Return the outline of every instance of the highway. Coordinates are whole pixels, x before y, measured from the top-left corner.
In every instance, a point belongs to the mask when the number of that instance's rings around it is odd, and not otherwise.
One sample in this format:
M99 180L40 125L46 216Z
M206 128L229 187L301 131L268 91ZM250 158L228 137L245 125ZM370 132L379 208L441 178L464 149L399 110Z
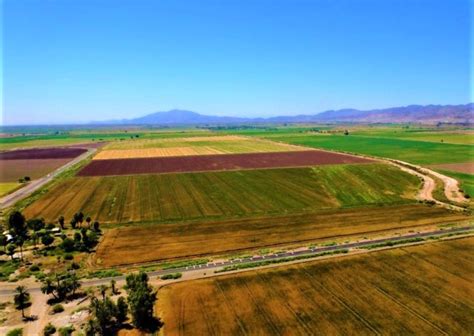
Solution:
M474 225L432 231L420 233L414 233L392 237L355 242L329 246L325 246L310 248L305 250L285 252L261 256L251 257L216 263L212 262L201 265L175 268L171 269L147 272L150 277L156 277L178 272L183 273L202 270L216 271L226 266L236 265L268 260L274 260L306 256L310 257L312 255L316 256L321 253L347 249L361 248L376 244L391 242L401 241L409 239L434 237L448 234L463 233L474 230ZM98 286L104 284L109 284L112 279L116 281L124 281L127 275L103 278L99 279L88 279L81 282L83 287ZM0 296L12 295L15 291L13 289L4 289L0 290ZM35 292L40 291L40 286L27 288L31 292ZM274 264L274 266L279 266L283 264Z

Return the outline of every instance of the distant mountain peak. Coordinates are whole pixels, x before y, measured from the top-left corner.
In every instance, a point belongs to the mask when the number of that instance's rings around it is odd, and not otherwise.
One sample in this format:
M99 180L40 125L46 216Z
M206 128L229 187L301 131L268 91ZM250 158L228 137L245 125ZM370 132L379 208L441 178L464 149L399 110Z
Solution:
M329 110L317 114L290 116L281 116L266 118L250 118L215 116L211 116L205 115L192 111L180 109L173 109L168 111L156 112L138 118L101 122L105 124L168 125L188 125L258 123L302 123L306 122L323 123L411 123L432 124L443 123L474 124L474 119L473 108L474 104L471 103L463 105L412 105L382 109L376 109L363 111L355 109L348 108L337 110Z

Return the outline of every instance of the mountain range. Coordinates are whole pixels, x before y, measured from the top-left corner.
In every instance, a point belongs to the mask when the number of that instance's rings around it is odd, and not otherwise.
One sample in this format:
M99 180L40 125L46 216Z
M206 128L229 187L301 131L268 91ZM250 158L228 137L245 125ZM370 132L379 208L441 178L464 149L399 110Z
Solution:
M364 110L350 109L330 110L315 114L288 116L281 116L265 118L251 118L237 117L215 116L205 115L191 111L176 109L164 112L156 112L138 118L106 121L96 123L96 124L125 125L158 125L162 126L181 125L224 125L235 124L268 123L360 123L368 124L375 123L408 123L431 124L443 123L460 124L474 124L474 103L461 105L414 105L382 109Z

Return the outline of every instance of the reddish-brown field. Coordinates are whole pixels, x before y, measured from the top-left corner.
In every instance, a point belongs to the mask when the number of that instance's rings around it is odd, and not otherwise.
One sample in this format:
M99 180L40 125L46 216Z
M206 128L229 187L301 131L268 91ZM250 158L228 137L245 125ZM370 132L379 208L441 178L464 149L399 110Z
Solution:
M282 167L298 167L331 164L366 163L374 162L371 160L350 155L315 150L303 151L268 153L233 154L223 155L209 155L176 157L100 160L94 160L81 170L78 175L83 176L96 176L142 174L184 172L209 171L251 169L273 168Z
M25 160L4 160L0 161L0 182L14 182L21 178L28 176L32 179L37 179L59 168L71 160L67 158L63 159L35 159L31 160L27 159Z
M84 148L70 148L64 147L62 148L58 147L56 148L45 148L27 149L8 151L4 152L0 152L0 160L23 160L54 159L59 159L74 158L88 151Z
M474 174L474 162L465 162L467 163L442 164L430 166L433 168L443 169L462 173L469 174Z

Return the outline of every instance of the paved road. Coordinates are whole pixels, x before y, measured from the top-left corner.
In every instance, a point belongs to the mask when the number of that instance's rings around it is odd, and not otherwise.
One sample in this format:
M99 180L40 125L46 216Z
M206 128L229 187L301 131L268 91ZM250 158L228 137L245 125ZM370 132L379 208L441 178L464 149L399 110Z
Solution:
M28 196L49 182L58 175L74 165L85 159L94 153L97 149L91 148L86 152L71 161L45 176L35 180L29 183L25 186L14 192L5 196L0 199L0 210L7 208L14 205L15 203Z
M474 225L419 233L415 233L386 238L376 239L359 242L349 243L330 246L316 247L310 249L291 252L287 252L268 255L251 257L216 263L210 263L196 266L182 267L171 269L147 272L150 277L155 277L177 272L184 273L199 270L210 270L214 271L222 268L226 266L242 264L267 260L276 260L290 257L307 256L316 255L325 252L329 252L343 249L358 248L393 241L393 242L415 238L423 238L449 234L454 233L463 233L474 229ZM99 279L83 280L82 283L83 286L98 286L104 284L109 284L112 279L119 281L125 280L126 275ZM13 289L1 289L0 296L13 295ZM28 289L31 292L40 291L40 287L32 287ZM275 264L277 267L279 264Z

